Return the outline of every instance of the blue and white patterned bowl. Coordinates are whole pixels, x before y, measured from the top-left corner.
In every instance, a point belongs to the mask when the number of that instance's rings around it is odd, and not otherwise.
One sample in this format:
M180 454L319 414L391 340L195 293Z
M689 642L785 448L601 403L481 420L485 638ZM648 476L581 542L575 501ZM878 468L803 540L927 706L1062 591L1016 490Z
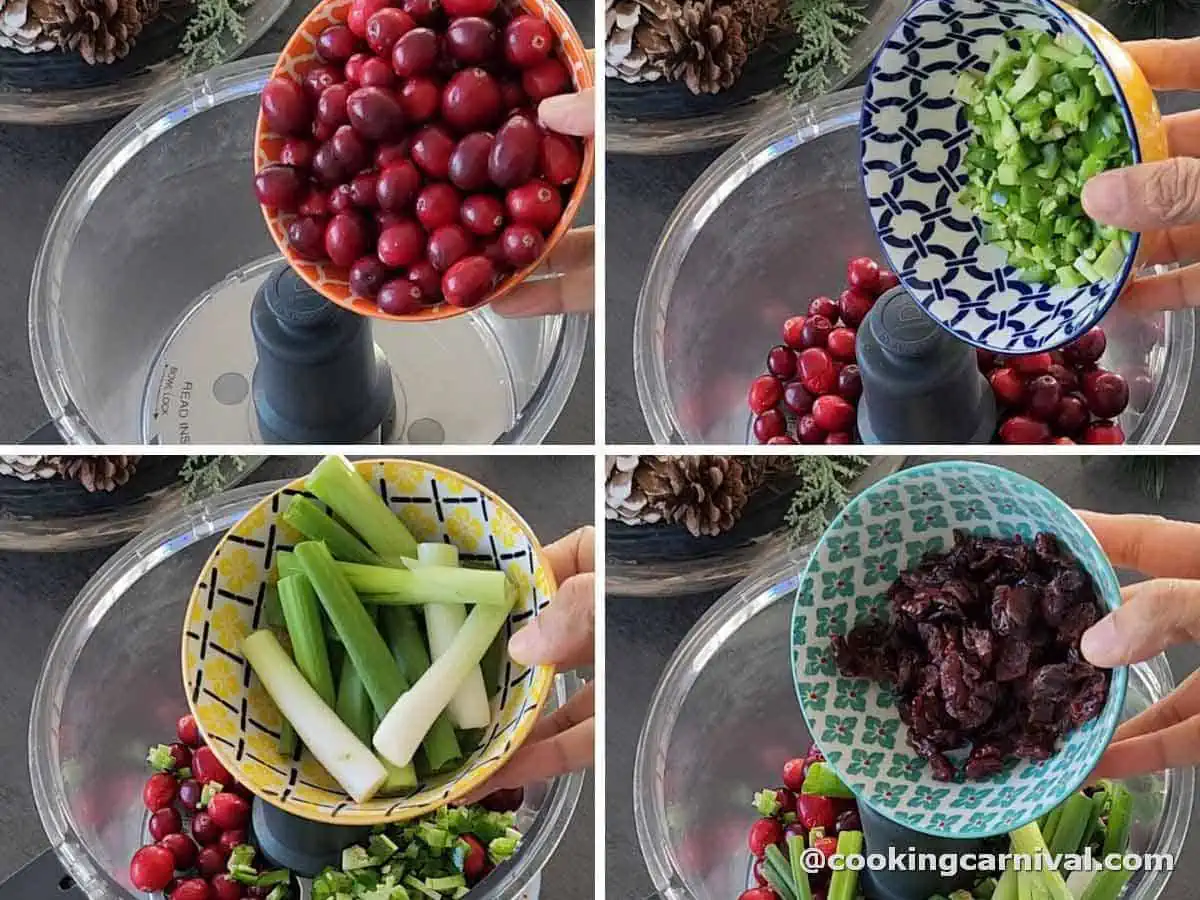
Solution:
M793 680L808 728L836 772L864 804L898 824L923 833L952 838L974 838L1006 833L1043 815L1081 787L1110 742L1122 712L1129 674L1124 667L1113 671L1108 699L1101 716L1067 735L1055 756L1041 763L1010 759L1004 771L984 780L947 782L934 780L929 765L910 750L891 687L865 679L839 676L830 639L871 618L887 618L886 590L902 570L916 564L924 553L952 546L955 528L990 536L1021 535L1030 540L1040 531L1050 531L1077 556L1094 580L1098 595L1111 610L1121 602L1118 579L1095 537L1070 507L1035 481L996 466L947 460L904 470L873 485L846 506L822 536L803 573L794 606L791 632Z
M1057 349L1098 322L1116 300L1133 269L1140 238L1136 235L1117 279L1076 289L1022 283L1000 247L983 242L977 219L956 199L966 181L964 158L971 132L965 110L952 93L962 70L985 71L1004 32L1014 28L1031 28L1055 34L1066 31L1078 37L1100 59L1120 104L1136 163L1147 157L1124 86L1137 79L1124 77L1132 63L1125 58L1110 62L1101 48L1116 56L1126 56L1102 28L1077 10L1068 11L1051 0L917 0L904 15L877 55L867 80L861 123L861 173L869 207L883 250L906 288L933 319L965 342L997 352L1023 354ZM1140 107L1141 91L1131 90Z

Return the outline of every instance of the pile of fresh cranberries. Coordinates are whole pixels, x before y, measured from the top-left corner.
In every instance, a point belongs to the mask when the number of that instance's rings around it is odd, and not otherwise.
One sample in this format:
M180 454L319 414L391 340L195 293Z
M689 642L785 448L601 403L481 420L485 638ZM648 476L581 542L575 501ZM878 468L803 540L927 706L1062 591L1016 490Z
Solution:
M811 300L806 314L790 317L783 324L783 342L769 349L765 373L752 380L748 395L754 439L761 444L847 444L856 442L855 421L863 384L855 358L856 330L879 296L899 283L897 276L868 257L850 259L847 269L848 286L836 301L822 295ZM1130 388L1124 376L1099 366L1106 347L1106 333L1097 325L1060 350L1021 356L1005 356L982 350L976 351L980 370L988 379L1001 412L995 440L1010 444L1124 444L1125 434L1116 419L1130 403ZM1143 399L1149 398L1147 385L1139 385Z
M847 266L847 287L836 300L821 295L810 302L807 314L790 317L783 325L783 343L772 347L767 356L767 373L756 378L750 386L748 402L754 417L752 432L759 444L849 444L855 442L856 407L863 388L855 354L857 329L878 296L900 283L895 275L868 257L851 258Z
M171 772L159 771L149 777L143 790L143 799L149 814L148 832L154 842L137 850L130 863L130 881L140 891L163 894L170 900L253 900L267 897L269 889L241 884L228 876L227 863L235 847L250 843L248 836L252 795L234 779L203 741L194 717L186 715L177 722L178 741L169 747L174 764ZM207 786L209 796L203 807Z
M565 201L582 168L583 150L579 140L541 128L535 108L542 100L573 89L569 71L555 54L556 38L547 21L525 13L513 14L495 0L353 0L346 23L326 27L315 43L319 61L299 82L286 77L271 78L262 91L261 112L269 130L285 139L277 162L258 171L253 185L260 204L286 215L287 243L297 256L345 268L352 293L375 301L388 314L408 315L440 300L458 307L474 307L488 296L501 278L536 261L563 213Z

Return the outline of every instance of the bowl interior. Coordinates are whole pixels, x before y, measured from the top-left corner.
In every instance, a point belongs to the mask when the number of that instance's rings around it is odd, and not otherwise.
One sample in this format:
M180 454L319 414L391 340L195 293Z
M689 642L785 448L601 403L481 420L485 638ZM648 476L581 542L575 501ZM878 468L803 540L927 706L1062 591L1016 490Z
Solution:
M902 570L916 564L925 553L951 548L955 528L998 538L1019 535L1029 541L1039 532L1050 531L1077 557L1093 579L1098 597L1112 610L1121 602L1116 575L1093 535L1068 506L1036 482L995 466L962 462L940 462L908 469L881 481L851 501L830 526L810 558L797 591L792 626L794 681L806 721L832 766L865 804L893 821L920 832L950 837L983 837L1008 832L1050 810L1083 784L1111 739L1123 708L1128 675L1125 667L1113 670L1107 702L1100 716L1065 735L1056 755L1039 764L1010 757L1001 773L976 781L941 782L933 778L929 765L908 748L892 689L875 681L838 675L829 638L868 620L888 617L887 589Z
M867 81L861 128L862 175L870 212L891 267L928 314L962 341L999 352L1027 353L1058 348L1099 321L1116 299L1132 270L1140 239L1135 233L1117 278L1077 288L1025 284L1000 248L983 241L976 218L956 199L965 180L965 153L971 130L963 105L954 99L955 83L963 70L985 71L1006 31L1017 28L1075 35L1097 57L1119 104L1136 163L1143 160L1137 130L1121 84L1094 40L1067 12L1049 0L920 0L906 12L879 52Z
M408 315L394 315L381 311L375 301L354 296L349 289L348 270L328 262L318 263L303 259L292 251L286 237L286 227L291 216L264 208L262 212L272 239L296 272L315 290L330 301L363 315L390 321L431 321L456 317L471 311L443 302ZM324 28L346 22L353 0L323 0L299 26L280 55L272 76L285 76L299 82L313 66L322 64L315 51L316 40ZM515 7L549 22L558 39L558 56L570 73L577 91L593 85L592 65L587 51L570 19L554 0L516 0ZM594 142L587 138L581 172L558 223L546 240L542 254L530 265L504 279L474 310L509 293L544 263L570 227L583 202L591 177L594 161ZM255 171L279 161L285 138L268 131L260 114L255 131Z
M281 714L239 652L240 642L260 623L267 584L276 580L272 556L304 539L281 518L292 498L304 492L304 479L299 479L259 503L227 533L203 568L188 606L182 649L184 683L192 709L210 745L236 778L269 803L307 819L350 825L372 825L410 819L450 803L474 790L495 773L528 736L550 691L554 675L552 667L523 667L507 657L507 639L548 604L556 587L553 574L529 528L506 503L473 481L430 464L408 460L356 461L356 469L373 484L419 542L447 540L458 548L463 562L503 570L518 586L518 599L498 640L503 642L499 672L491 691L492 720L478 748L455 771L425 778L407 795L355 804L311 755L302 749L296 757L286 758L278 750Z

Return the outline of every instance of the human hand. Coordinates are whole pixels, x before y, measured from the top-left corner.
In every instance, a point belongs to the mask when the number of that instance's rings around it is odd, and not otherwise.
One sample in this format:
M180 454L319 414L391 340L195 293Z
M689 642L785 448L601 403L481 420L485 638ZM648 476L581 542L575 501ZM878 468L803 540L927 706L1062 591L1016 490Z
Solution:
M1122 605L1083 634L1081 649L1085 658L1094 665L1109 668L1147 660L1173 645L1200 640L1200 525L1171 521L1158 516L1126 515L1119 516L1080 512L1115 566L1145 573L1150 579L1122 589ZM1200 671L1194 672L1171 694L1120 726L1092 776L1096 778L1118 778L1200 764Z
M1149 264L1179 263L1182 267L1164 274L1135 278L1120 298L1123 307L1140 312L1200 306L1200 267L1194 264L1200 261L1200 158L1200 110L1192 110L1163 117L1171 159L1101 173L1087 182L1082 193L1082 205L1089 216L1102 223L1143 233L1143 247ZM1152 40L1131 42L1124 45L1156 91L1200 91L1200 37L1180 40Z
M571 313L591 312L594 307L594 268L595 252L594 229L589 226L569 231L547 260L547 268L558 276L525 283L508 296L494 302L491 307L499 314L510 317L524 317ZM552 131L587 138L594 134L595 121L594 90L589 88L576 93L560 95L546 99L538 106L538 116L543 126Z
M586 525L544 549L559 586L554 598L547 608L511 638L508 649L513 660L524 665L551 665L561 669L571 669L591 665L594 660L595 593L594 574L595 528ZM591 766L593 762L595 734L593 683L589 682L563 705L537 723L528 738L502 769L467 800L475 802L493 791L514 788Z

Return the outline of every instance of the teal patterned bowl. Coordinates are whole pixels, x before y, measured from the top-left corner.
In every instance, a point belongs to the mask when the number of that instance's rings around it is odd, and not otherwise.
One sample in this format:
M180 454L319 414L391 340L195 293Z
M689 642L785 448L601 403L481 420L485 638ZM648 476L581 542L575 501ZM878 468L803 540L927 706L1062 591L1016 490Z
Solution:
M1123 707L1129 673L1123 668L1114 670L1103 714L1065 736L1056 755L1041 763L1011 758L1001 773L979 781L935 781L927 763L910 750L891 688L871 680L838 676L830 636L846 633L860 621L888 617L886 591L902 570L916 564L923 554L952 546L954 529L966 529L984 536L1010 537L1019 534L1031 541L1038 532L1049 531L1076 555L1093 578L1101 601L1113 610L1121 601L1118 579L1095 537L1069 506L1038 483L1002 468L974 462L944 461L907 469L880 481L852 500L826 530L809 560L796 595L791 624L793 681L808 728L836 772L864 804L896 823L922 833L951 838L980 838L1005 833L1041 817L1082 786L1111 740Z

